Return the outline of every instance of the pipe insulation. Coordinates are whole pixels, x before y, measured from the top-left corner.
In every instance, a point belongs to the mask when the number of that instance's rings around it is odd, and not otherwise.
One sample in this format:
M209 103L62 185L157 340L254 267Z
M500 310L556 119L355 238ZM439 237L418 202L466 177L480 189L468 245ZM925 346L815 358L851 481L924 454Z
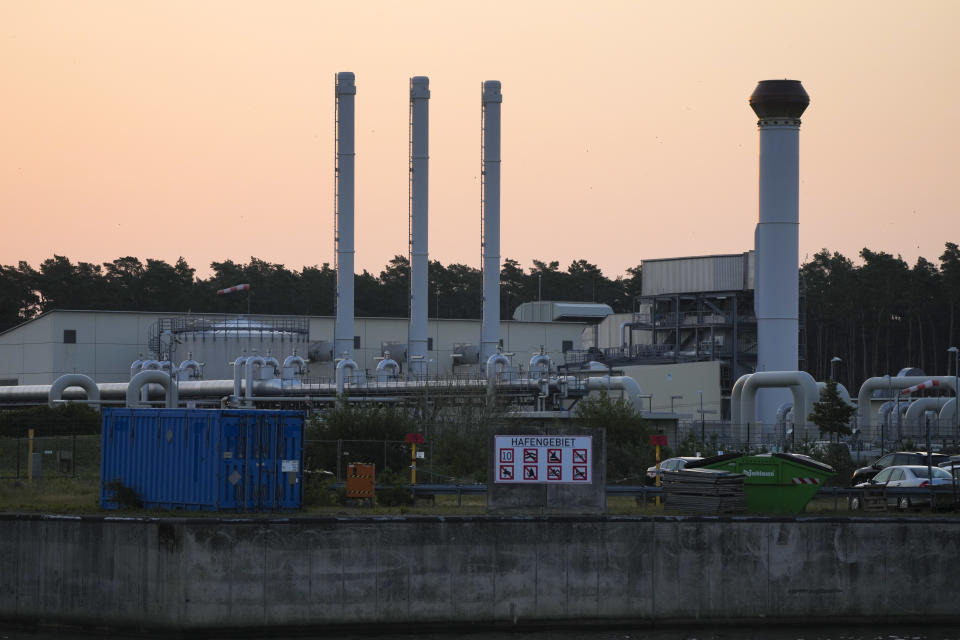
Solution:
M341 72L336 75L335 95L336 111L336 161L335 230L335 253L337 281L336 300L336 316L334 333L335 355L349 358L353 356L354 342L354 315L355 210L355 97L356 91L354 74L350 72Z
M410 281L410 312L407 355L408 371L414 379L423 379L426 375L428 360L428 302L429 298L428 273L429 260L428 245L428 185L429 149L429 79L423 75L410 78L410 150L409 173L409 243L411 276Z
M97 409L99 405L95 404L100 400L100 392L94 380L88 376L81 374L68 374L58 377L50 387L48 398L48 406L55 407L58 403L63 401L64 391L70 387L80 387L85 391L87 399L93 409Z
M500 185L501 159L501 85L499 81L485 81L482 85L482 229L481 247L482 251L482 307L480 361L484 362L496 353L499 345L500 301L499 283L500 273Z
M872 424L872 415L871 400L874 390L900 390L932 380L938 381L937 387L951 389L956 395L956 378L952 376L891 376L889 377L871 377L864 381L860 388L857 401L859 420L858 424L863 428L869 428Z

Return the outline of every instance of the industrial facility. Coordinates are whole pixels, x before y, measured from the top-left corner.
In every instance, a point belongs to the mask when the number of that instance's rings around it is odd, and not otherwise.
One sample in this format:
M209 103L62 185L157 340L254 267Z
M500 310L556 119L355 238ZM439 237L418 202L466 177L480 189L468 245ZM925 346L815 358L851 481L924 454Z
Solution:
M515 309L512 321L500 320L500 245L501 83L483 82L480 99L482 188L481 207L482 312L479 320L428 319L429 209L429 78L410 78L409 229L409 318L357 318L354 312L355 179L355 102L359 94L353 73L336 74L334 250L336 274L336 317L152 313L55 310L0 334L0 406L66 402L198 408L304 408L319 411L338 402L408 403L447 393L502 400L510 416L560 420L571 416L579 399L601 391L626 399L643 416L674 425L673 439L696 423L730 443L777 444L796 437L817 439L818 433L807 417L825 384L803 371L798 268L799 120L810 101L799 80L761 81L749 100L759 124L759 217L752 249L736 254L643 260L643 289L631 314L613 314L609 306L578 301L531 301ZM930 376L910 370L902 375L872 378L854 395L841 388L843 399L857 406L857 434L872 438L877 428L904 428L935 418L940 431L956 424L956 376ZM933 399L910 395L930 379L953 396ZM913 389L892 406L893 390Z

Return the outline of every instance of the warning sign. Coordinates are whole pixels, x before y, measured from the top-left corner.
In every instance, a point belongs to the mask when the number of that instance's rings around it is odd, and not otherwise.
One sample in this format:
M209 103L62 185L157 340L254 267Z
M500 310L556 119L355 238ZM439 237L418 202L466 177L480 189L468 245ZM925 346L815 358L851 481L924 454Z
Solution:
M575 483L579 484L592 482L592 436L506 436L496 435L495 446L498 463L498 472L495 483Z

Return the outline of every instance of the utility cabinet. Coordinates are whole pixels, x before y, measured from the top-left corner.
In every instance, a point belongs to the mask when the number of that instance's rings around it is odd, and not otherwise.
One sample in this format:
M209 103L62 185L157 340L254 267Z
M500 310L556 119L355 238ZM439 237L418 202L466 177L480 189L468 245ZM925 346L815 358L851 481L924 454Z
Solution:
M302 498L304 413L296 411L260 410L212 410L104 408L102 413L101 478L101 507L108 509L120 508L117 488L141 501L144 508L161 509L262 511L294 510L300 507Z

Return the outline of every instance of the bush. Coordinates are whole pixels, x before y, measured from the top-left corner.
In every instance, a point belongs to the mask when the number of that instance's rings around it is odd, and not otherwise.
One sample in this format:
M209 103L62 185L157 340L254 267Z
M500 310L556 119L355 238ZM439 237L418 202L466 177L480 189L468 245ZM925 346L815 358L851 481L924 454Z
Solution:
M378 484L383 485L385 488L377 490L376 495L377 504L388 507L413 505L413 496L411 491L403 486L404 482L403 478L389 469L385 469L380 475L378 480Z
M121 510L139 509L143 509L143 502L136 490L123 484L122 481L115 479L106 484L106 489L113 494L113 499Z

